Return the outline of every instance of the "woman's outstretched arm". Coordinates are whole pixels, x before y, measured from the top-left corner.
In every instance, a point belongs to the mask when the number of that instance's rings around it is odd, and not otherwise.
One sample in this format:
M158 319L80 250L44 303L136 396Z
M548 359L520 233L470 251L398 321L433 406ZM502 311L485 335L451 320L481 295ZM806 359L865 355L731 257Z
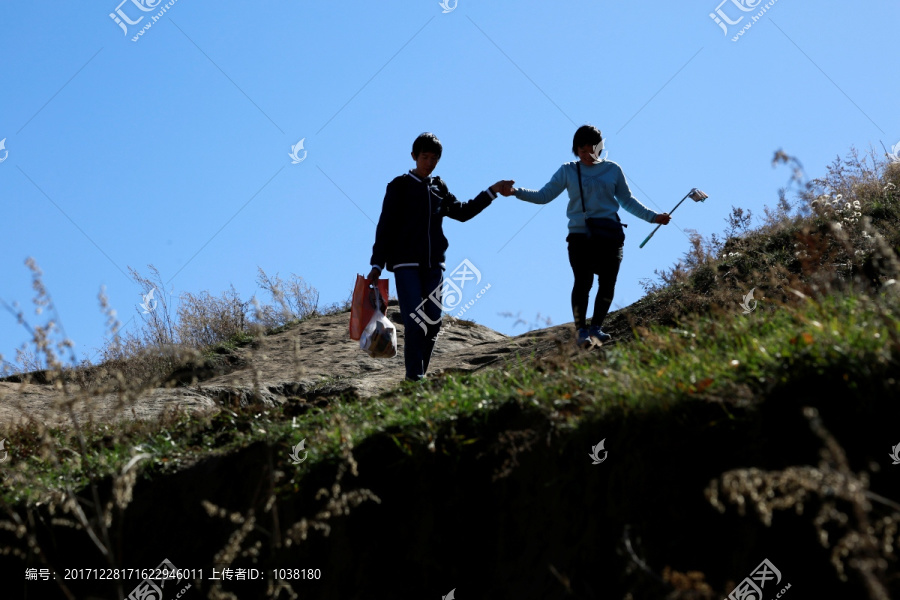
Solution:
M567 183L565 166L563 164L551 178L549 182L543 186L540 190L531 190L519 188L513 188L512 191L516 198L525 201L537 204L547 204L560 195L566 188Z

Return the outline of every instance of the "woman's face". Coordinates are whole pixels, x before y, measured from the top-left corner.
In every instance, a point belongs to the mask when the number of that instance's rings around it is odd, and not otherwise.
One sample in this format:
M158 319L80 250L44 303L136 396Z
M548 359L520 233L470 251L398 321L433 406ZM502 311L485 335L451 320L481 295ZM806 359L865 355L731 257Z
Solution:
M594 146L589 144L582 146L578 147L578 156L582 163L589 166L599 163L599 156L594 154ZM595 155L598 158L595 161Z

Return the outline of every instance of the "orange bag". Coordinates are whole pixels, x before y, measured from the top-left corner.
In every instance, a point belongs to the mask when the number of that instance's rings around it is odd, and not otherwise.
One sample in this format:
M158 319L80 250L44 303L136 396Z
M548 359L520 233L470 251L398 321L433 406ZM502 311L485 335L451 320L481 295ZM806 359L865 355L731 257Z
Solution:
M359 341L363 331L369 323L376 310L375 290L369 287L367 279L363 276L358 274L356 280L352 298L350 323L349 330L351 339ZM389 279L379 279L376 286L381 294L384 306L388 304L389 286Z

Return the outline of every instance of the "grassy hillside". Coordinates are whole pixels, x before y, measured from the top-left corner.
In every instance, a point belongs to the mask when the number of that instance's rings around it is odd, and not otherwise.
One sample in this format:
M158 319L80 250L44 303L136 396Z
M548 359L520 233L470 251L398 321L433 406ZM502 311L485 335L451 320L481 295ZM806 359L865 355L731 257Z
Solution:
M51 429L38 422L2 430L13 459L2 465L4 581L21 581L24 568L53 569L58 581L27 583L28 597L124 597L139 581L63 580L64 568L155 567L165 558L181 569L204 569L180 584L193 586L185 597L290 598L436 597L456 588L459 598L723 598L766 558L782 572L778 590L765 587L767 599L790 583L785 597L900 598L897 557L900 473L887 455L900 438L896 425L900 416L900 166L851 156L830 166L826 176L807 185L794 203L784 200L754 229L745 210L735 210L724 238L695 239L685 258L647 284L648 296L608 319L618 341L592 353L576 351L565 326L543 334L557 341L555 350L516 351L503 366L468 375L447 374L424 385L405 385L370 400L314 394L273 406L260 403L226 406L213 417L172 416L159 422L80 423ZM61 399L97 392L96 380L53 369L41 376L61 389ZM147 378L134 387L109 364L101 383L121 391L124 405L140 401L142 386L159 385L165 378ZM211 568L261 568L267 576L259 581L210 581ZM254 335L280 336L292 323L275 330L232 336L232 345L253 344ZM299 579L274 569L321 569L321 579ZM587 455L602 439L609 457L596 466ZM292 465L291 450L303 439L308 457Z

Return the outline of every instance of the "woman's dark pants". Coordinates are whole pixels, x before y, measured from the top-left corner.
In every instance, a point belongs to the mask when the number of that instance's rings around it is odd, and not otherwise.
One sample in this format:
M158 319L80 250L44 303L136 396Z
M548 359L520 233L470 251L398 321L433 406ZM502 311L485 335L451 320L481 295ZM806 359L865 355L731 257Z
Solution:
M586 234L570 233L567 239L569 260L575 278L571 296L572 308L576 329L585 328L589 296L593 281L593 276L597 275L598 285L591 325L601 327L613 300L616 281L623 256L623 246L607 242L596 237L589 238Z

